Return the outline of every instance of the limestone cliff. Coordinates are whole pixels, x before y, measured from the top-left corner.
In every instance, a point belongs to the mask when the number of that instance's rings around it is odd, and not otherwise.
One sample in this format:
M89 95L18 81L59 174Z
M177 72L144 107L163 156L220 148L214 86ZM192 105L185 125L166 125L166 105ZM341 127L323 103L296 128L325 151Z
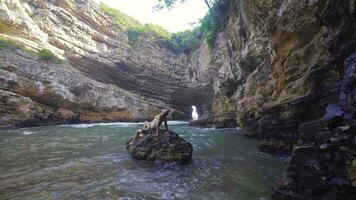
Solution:
M257 0L237 0L232 2L228 22L218 35L211 56L212 64L208 64L213 71L214 100L207 106L203 118L198 124L210 123L221 124L233 118L242 127L245 134L257 137L260 151L283 155L293 152L288 168L286 178L275 190L273 199L352 199L355 194L356 145L355 134L356 123L354 98L355 94L355 62L353 54L356 50L355 14L356 4L351 0L316 0L310 1L288 0L263 1ZM198 55L195 60L203 59Z
M114 24L109 17L102 13L98 4L93 1L69 0L38 0L34 1L4 0L0 3L0 35L13 40L31 50L49 49L65 61L61 63L45 62L32 53L27 51L1 48L0 61L1 102L0 107L2 113L0 121L0 126L23 125L33 125L47 123L91 122L106 121L128 121L150 119L161 107L170 107L177 109L172 118L179 119L190 119L190 99L204 99L206 89L209 85L209 81L200 81L196 74L191 72L186 55L182 54L177 55L166 49L152 37L148 35L137 43L133 44L129 42L126 28ZM196 94L191 97L186 94Z
M209 123L213 125L226 126L236 123L243 128L245 134L257 137L261 151L278 154L292 154L288 167L286 178L275 190L274 199L348 199L355 193L355 142L355 60L354 55L356 43L355 20L356 2L351 0L231 0L227 22L217 35L213 50L204 43L189 55L175 54L148 35L135 44L129 42L127 30L114 24L108 16L104 15L93 1L75 0L0 0L0 36L11 38L33 50L49 49L65 60L61 63L40 60L36 54L27 51L0 48L0 126L37 124L129 120L141 120L149 118L161 107L171 107L176 109L174 118L187 119L191 105L196 105L200 114L204 113L200 124Z
M227 24L217 37L211 60L213 64L208 67L201 63L199 67L213 69L214 91L215 97L204 118L214 118L218 121L234 118L244 129L246 134L257 135L261 150L281 154L290 152L298 139L298 127L301 123L324 116L326 106L330 103L337 101L338 91L338 83L342 77L344 59L355 50L355 39L354 4L350 1L256 1L235 0L232 4ZM197 56L196 60L206 60Z

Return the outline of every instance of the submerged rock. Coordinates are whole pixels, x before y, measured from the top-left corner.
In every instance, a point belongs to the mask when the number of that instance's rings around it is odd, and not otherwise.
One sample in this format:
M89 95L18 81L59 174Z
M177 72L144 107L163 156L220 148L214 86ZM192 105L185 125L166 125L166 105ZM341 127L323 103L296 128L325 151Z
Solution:
M135 159L153 161L157 160L169 162L177 162L181 164L186 164L191 160L192 156L193 149L191 143L186 141L176 133L168 130L164 131L160 131L160 136L154 136L155 132L151 130L142 130L140 129L135 132L138 136L135 140L135 137L131 138L127 143L126 148Z

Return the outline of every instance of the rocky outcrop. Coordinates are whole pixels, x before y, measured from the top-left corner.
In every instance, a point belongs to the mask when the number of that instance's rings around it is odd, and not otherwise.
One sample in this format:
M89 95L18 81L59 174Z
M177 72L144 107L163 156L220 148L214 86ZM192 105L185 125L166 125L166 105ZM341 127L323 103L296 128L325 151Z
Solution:
M244 134L256 136L261 150L267 152L278 154L289 154L300 139L299 126L304 123L315 120L323 116L328 105L337 102L340 88L339 82L343 75L343 60L355 50L355 6L353 2L348 0L338 1L333 0L323 1L262 1L256 0L250 1L236 0L231 3L229 18L224 28L218 35L215 42L215 47L212 51L210 65L199 61L198 68L210 69L213 82L214 94L213 101L204 107L205 112L203 118L211 122L215 121L219 122L232 119L236 120L239 126L244 127ZM194 60L203 60L205 56L197 53ZM203 45L198 51L203 52Z
M143 39L135 43L129 41L126 28L118 26L111 21L110 17L102 13L98 4L94 1L70 0L38 0L34 1L6 0L0 2L0 36L10 39L26 47L30 52L20 49L12 50L1 48L0 64L1 76L0 80L2 100L1 109L6 111L1 114L0 126L31 125L54 123L111 121L138 121L152 118L154 113L164 107L170 107L176 110L172 116L176 119L186 119L190 118L192 102L207 98L210 94L206 92L210 90L209 77L199 78L197 69L192 72L191 67L185 54L176 54L170 51L149 35L145 35ZM40 49L48 49L64 60L61 64L42 61L32 52ZM30 109L19 109L30 106Z
M301 139L304 144L295 148L288 164L287 174L285 179L279 186L274 189L273 199L354 199L356 192L356 120L356 53L345 60L345 74L341 84L341 90L338 103L327 107L326 114L320 119L302 124L300 126Z
M202 118L190 121L187 125L192 126L204 128L213 128L217 129L222 128L236 128L237 126L236 120L232 118L222 118L222 119L211 117L206 117L206 115L202 117Z
M160 131L160 135L158 137L154 136L155 131L149 130L142 130L140 129L135 132L139 136L136 138L131 138L127 143L126 148L135 159L142 160L154 161L156 160L168 162L176 162L181 164L185 164L191 161L193 150L192 145L177 134L171 131Z
M211 74L213 78L214 98L211 104L205 107L204 119L207 123L235 119L245 134L257 137L260 150L271 154L288 155L292 152L285 180L275 190L273 199L353 199L355 190L354 180L355 146L354 123L350 113L354 113L352 80L355 75L348 64L353 58L352 54L356 51L355 13L356 3L350 0L303 1L291 0L262 1L256 0L234 0L229 14L229 19L222 31L218 34L212 54ZM348 86L345 92L345 82ZM347 105L342 104L347 100Z
M56 63L48 61L42 61L34 54L17 50L1 50L0 61L2 64L0 70L1 109L3 110L1 118L1 125L4 126L18 125L23 126L28 126L59 123L96 122L105 121L131 121L135 119L133 111L130 107L137 107L149 109L154 109L163 104L159 102L148 101L138 95L120 88L116 86L102 83L89 78L83 75L70 65L65 63Z

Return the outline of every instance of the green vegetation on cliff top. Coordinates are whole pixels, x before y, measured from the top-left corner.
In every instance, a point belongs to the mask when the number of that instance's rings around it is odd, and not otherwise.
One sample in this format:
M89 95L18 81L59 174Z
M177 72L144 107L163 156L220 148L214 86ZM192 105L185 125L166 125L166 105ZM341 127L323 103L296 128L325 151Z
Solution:
M129 31L133 32L151 34L151 35L160 39L168 39L170 38L172 34L168 31L161 27L157 25L151 24L146 24L144 25L142 24L132 17L116 9L110 7L102 3L100 6L101 10L112 18L114 22L120 26L126 27Z
M175 53L179 53L183 52L189 54L193 50L199 47L202 44L204 37L210 49L213 49L217 33L222 30L227 20L229 11L232 6L233 1L227 0L215 0L210 2L211 6L209 7L209 11L204 18L200 20L200 25L192 30L188 30L176 33L171 33L158 25L148 24L143 25L132 17L123 13L116 9L109 7L104 4L100 6L101 10L112 18L114 22L120 26L127 28L129 41L134 44L140 41L143 34L152 36L156 39L163 45ZM175 2L168 7L172 7Z

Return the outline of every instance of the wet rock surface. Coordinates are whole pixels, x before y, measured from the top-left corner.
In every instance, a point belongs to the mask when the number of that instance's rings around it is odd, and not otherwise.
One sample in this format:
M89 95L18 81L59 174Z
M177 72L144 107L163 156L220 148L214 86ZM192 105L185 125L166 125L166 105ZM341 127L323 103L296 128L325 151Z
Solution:
M355 49L355 5L351 0L303 1L283 1L237 0L232 2L231 13L224 29L218 34L212 54L212 74L215 96L210 104L203 109L214 113L205 120L210 127L212 123L231 118L236 120L237 124L244 129L244 134L257 137L260 150L270 153L281 155L290 155L294 147L301 144L300 140L299 125L316 120L324 116L326 107L337 103L340 90L340 81L344 73L343 62ZM193 58L197 60L202 60L198 53ZM200 61L199 68L204 67L204 63ZM204 50L200 48L198 52ZM235 113L230 115L225 113Z
M139 135L135 140L132 137L127 143L126 148L132 156L134 158L140 160L156 161L175 162L182 164L185 164L190 162L192 158L193 148L191 144L178 135L178 134L168 130L164 131L160 131L160 136L153 136L157 132L150 130L144 130L140 129L135 132Z
M341 84L341 91L339 97L339 103L327 106L324 116L318 120L311 122L301 124L299 130L301 134L300 141L301 145L295 148L290 159L285 179L275 188L272 198L277 199L354 199L356 195L356 105L355 101L356 97L354 92L356 89L356 52L349 57L345 59L345 74Z

